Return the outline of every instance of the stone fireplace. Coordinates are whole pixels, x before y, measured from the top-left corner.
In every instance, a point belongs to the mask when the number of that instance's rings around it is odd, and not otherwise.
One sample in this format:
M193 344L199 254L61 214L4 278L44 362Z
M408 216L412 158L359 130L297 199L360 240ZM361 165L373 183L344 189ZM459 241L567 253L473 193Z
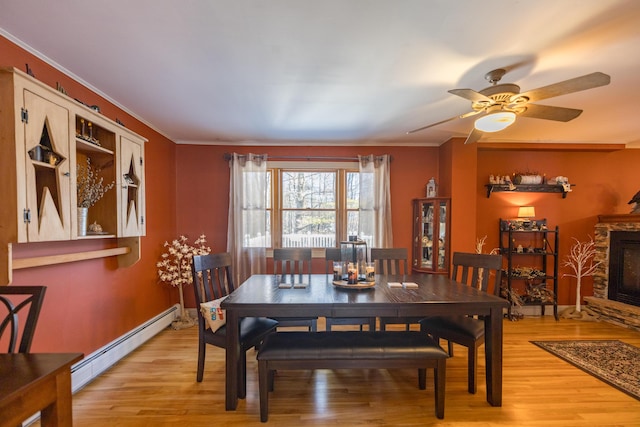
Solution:
M640 290L636 289L634 285L621 286L622 279L618 274L628 276L630 272L621 267L625 257L628 265L630 259L635 266L640 261L635 258L640 252L640 215L632 214L620 215L601 215L595 227L595 235L594 239L596 252L593 261L601 263L593 275L593 297L585 297L586 309L599 316L606 321L640 331ZM631 272L632 276L638 272Z

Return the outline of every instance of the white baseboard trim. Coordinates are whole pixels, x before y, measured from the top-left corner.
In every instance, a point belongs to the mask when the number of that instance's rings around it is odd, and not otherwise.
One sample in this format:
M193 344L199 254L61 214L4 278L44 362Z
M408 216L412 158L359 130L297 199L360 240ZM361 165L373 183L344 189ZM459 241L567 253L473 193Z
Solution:
M180 305L176 304L148 321L90 354L71 368L72 376L72 393L76 392L138 347L167 327L179 316Z

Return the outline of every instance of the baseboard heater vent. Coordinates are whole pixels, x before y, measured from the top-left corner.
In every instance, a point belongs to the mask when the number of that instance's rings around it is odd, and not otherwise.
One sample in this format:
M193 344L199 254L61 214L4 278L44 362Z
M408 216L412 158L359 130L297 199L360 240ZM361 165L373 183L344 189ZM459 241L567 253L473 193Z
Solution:
M87 356L71 368L72 376L72 392L76 392L138 347L170 325L177 316L180 306L176 304L148 321Z

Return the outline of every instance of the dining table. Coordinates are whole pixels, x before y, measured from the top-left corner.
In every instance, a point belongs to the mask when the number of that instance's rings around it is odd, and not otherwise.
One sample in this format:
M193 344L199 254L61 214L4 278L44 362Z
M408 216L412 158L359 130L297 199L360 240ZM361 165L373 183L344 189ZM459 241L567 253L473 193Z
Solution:
M333 281L333 275L320 274L297 275L292 277L269 274L259 274L251 276L231 293L220 305L226 312L226 350L225 405L227 411L237 408L239 387L237 373L240 350L239 333L240 318L247 317L425 317L439 315L477 315L483 317L485 325L486 398L491 406L502 406L502 374L503 320L505 311L510 304L504 299L453 280L444 275L435 274L375 275L375 282L367 284L362 283L349 287L341 281Z

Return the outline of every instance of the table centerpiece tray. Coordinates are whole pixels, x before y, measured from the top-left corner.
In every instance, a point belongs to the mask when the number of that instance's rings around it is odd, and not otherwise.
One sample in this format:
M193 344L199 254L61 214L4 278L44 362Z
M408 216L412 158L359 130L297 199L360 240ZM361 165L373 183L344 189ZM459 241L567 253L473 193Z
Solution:
M365 289L369 289L375 286L375 282L359 282L354 284L350 284L345 280L335 280L331 282L335 286L342 289L358 289L356 290Z

